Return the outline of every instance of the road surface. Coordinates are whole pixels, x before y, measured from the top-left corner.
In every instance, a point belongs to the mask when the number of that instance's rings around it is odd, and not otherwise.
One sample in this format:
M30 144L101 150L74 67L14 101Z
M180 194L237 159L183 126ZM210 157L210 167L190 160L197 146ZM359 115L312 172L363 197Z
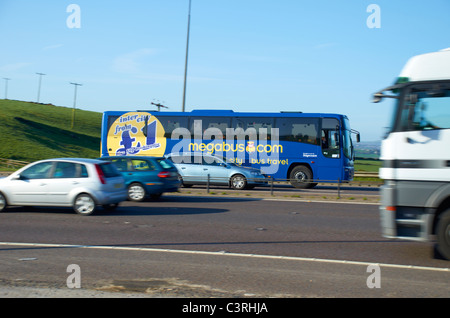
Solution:
M450 297L448 261L433 258L432 244L387 240L380 236L378 208L377 204L313 202L279 198L275 199L183 196L164 196L160 201L139 203L125 202L114 212L100 211L97 215L85 217L74 214L71 209L49 208L11 208L8 212L0 214L0 283L5 297L15 297L15 287L24 297L40 295L39 291L60 291L69 297L79 295L80 289L68 287L67 281L72 272L66 270L72 263L80 267L81 291L119 295L154 297L444 297Z

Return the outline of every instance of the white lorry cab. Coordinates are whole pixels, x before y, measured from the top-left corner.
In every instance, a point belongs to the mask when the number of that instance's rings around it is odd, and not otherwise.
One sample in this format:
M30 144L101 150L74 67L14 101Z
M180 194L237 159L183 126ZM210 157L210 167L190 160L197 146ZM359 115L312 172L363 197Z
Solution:
M388 133L382 142L381 157L383 164L379 174L384 183L381 189L381 203L380 207L382 234L384 237L422 241L435 241L437 252L446 259L450 260L450 48L440 51L412 57L403 68L395 84L374 94L374 102L378 102L384 98L396 98L396 104Z

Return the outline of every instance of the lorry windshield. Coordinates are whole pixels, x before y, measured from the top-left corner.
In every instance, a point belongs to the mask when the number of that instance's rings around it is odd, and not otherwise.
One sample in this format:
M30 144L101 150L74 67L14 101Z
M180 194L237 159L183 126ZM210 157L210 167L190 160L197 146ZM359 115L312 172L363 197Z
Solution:
M450 129L450 83L444 84L411 85L407 87L402 101L400 101L401 109L399 113L399 123L398 127L400 131L444 129Z

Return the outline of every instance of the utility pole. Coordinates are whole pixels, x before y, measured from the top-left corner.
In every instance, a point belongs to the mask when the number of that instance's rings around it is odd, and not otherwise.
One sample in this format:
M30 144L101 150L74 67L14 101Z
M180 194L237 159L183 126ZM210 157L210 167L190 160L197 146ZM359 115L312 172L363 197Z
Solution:
M190 27L191 7L191 0L189 0L189 9L188 18L187 35L186 52L185 65L184 84L183 94L182 111L183 112L185 111L186 91L187 74L188 66L188 57L189 45L190 31Z
M9 98L7 98L8 90L8 81L12 80L9 78L3 78L5 81L5 100Z
M40 99L40 94L41 86L42 76L47 75L42 73L37 73L35 74L39 75L38 93L37 96L37 103L39 103Z
M158 106L158 112L159 112L161 107L164 108L170 108L166 106L161 104L162 103L155 103L151 102L151 104L156 106L157 108Z
M74 99L73 110L72 114L72 118L71 129L75 128L74 127L75 114L76 104L77 92L77 88L78 86L82 86L82 84L77 83L73 83L71 82L70 84L75 86Z

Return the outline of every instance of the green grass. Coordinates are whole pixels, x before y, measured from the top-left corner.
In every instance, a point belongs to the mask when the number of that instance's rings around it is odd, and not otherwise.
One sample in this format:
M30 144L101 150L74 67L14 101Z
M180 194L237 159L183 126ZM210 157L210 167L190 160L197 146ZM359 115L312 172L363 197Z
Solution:
M382 163L380 160L364 159L357 158L355 161L355 171L362 172L374 172L372 173L378 172L379 168L381 167Z
M364 172L371 173L378 173L379 169L382 165L382 161L381 160L373 159L369 159L357 158L356 157L354 169L355 167L355 173L361 172L364 173ZM355 176L354 181L375 182L382 182L380 181L382 180L377 177L369 177L363 176L365 177L356 177Z
M39 104L27 102L8 100L0 100L0 158L13 159L31 162L42 159L62 157L76 157L95 158L100 156L100 140L102 113L86 111L77 109L75 113L74 128L71 130L73 108L60 107L49 104Z

